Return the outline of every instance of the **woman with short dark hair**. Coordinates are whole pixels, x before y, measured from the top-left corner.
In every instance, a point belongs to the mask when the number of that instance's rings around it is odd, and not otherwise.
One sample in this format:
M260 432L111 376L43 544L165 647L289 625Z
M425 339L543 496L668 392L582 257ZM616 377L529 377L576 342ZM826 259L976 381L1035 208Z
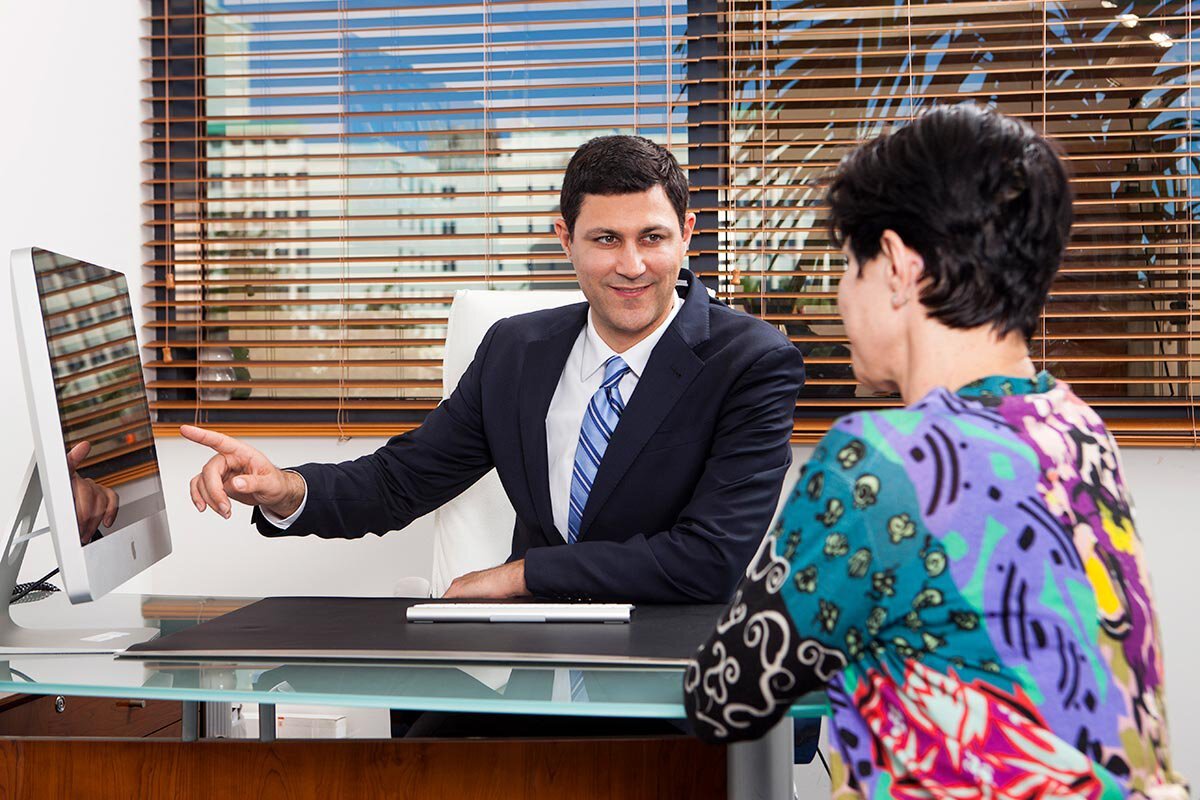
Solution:
M1146 568L1115 443L1098 416L1062 382L1035 368L1027 349L1069 236L1072 213L1067 177L1053 146L1022 123L979 106L936 108L898 131L860 146L841 163L829 191L832 233L847 258L838 297L858 379L872 389L898 391L907 407L842 417L817 446L794 491L709 641L700 648L685 677L687 709L700 737L721 743L757 737L776 724L799 694L824 687L833 707L834 797L1187 797L1182 780L1170 767L1160 641Z

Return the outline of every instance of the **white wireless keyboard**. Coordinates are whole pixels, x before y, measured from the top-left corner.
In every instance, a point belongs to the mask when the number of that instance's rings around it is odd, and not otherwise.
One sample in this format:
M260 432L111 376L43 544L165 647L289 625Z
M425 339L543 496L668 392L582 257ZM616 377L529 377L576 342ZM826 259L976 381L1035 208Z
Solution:
M407 609L407 622L529 622L534 623L567 622L628 623L634 606L630 604L507 603L447 603L419 603Z

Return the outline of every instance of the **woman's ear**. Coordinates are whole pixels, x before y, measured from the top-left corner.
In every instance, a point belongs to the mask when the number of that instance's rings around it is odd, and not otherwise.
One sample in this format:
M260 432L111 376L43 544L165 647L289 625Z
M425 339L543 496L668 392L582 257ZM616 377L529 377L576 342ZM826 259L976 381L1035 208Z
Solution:
M888 286L892 293L893 306L899 308L917 295L924 270L923 260L920 254L907 245L895 231L888 229L883 232L880 238L880 251L886 258L886 275Z

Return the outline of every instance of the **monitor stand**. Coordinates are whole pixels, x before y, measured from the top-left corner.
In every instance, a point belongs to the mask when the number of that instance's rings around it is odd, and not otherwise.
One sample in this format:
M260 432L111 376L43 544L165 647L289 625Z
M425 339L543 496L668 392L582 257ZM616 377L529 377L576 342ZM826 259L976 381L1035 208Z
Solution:
M0 654L16 654L114 653L134 644L150 640L160 633L156 628L72 629L49 628L43 629L25 628L12 621L10 605L12 593L17 581L28 541L49 530L33 532L33 526L44 498L36 459L33 455L25 473L24 488L14 524L0 559Z

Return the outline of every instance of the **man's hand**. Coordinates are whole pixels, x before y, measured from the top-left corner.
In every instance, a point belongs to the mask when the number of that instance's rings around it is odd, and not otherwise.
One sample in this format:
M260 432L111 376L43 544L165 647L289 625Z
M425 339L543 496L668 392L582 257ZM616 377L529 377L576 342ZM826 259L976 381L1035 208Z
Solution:
M454 579L443 596L444 599L472 598L481 599L501 599L526 596L530 594L525 584L524 559L493 568L469 573Z
M280 470L261 453L252 447L229 436L194 426L186 425L180 427L181 436L208 447L217 452L190 482L191 499L199 512L211 507L227 519L231 516L230 498L246 505L260 506L282 518L289 516L298 508L305 495L304 480L296 473Z
M84 543L90 542L101 524L108 527L114 524L119 508L119 498L115 491L99 484L93 480L79 475L77 469L90 453L90 442L80 441L66 454L71 480L80 539Z

